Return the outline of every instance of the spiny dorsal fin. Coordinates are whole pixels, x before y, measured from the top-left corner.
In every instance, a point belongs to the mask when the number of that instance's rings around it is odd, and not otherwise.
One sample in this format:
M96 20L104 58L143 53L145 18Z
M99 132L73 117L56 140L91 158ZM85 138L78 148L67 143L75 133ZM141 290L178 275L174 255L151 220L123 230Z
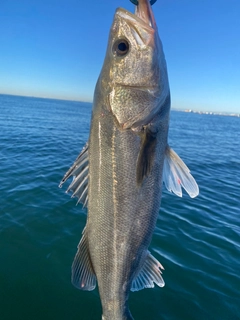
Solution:
M83 232L82 237L79 243L77 252L74 259L72 266L72 284L79 289L87 291L89 291L93 290L96 286L96 277L94 272L89 254L86 235L85 234L86 232L84 228Z
M72 193L72 197L78 197L78 201L77 203L81 202L85 208L86 205L87 207L88 199L88 174L89 168L88 163L89 165L88 156L88 143L86 143L86 144L77 158L74 163L67 172L60 183L59 186L61 188L64 182L71 176L73 176L73 179L66 192L67 194L70 190Z
M141 135L141 144L137 162L137 173L136 171L137 183L139 185L141 185L145 177L147 177L151 171L154 159L156 143L156 133L151 132L149 129L145 129L143 133Z
M190 171L188 168L178 155L168 146L167 147L165 153L164 165L163 172L163 180L167 189L169 191L174 193L180 197L182 197L182 187L184 188L191 198L196 197L199 193L199 189L197 184L195 180L190 173Z
M143 266L140 271L134 279L132 283L131 290L132 291L138 291L145 288L152 288L154 287L154 283L160 287L163 287L165 284L163 279L161 275L162 273L160 269L164 269L163 267L158 260L151 255L150 252L147 252L147 256Z

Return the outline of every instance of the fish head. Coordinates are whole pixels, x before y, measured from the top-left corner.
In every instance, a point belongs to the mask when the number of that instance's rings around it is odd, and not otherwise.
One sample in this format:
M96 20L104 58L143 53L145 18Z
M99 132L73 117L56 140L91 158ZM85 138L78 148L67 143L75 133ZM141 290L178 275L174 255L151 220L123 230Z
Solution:
M166 63L155 20L149 0L140 0L134 14L122 8L117 8L114 18L110 33L106 56L100 77L101 83L101 89L108 98L108 109L112 112L121 128L137 130L151 122L157 114L161 113L166 106L166 100L170 101L170 96ZM170 102L166 108L170 109Z

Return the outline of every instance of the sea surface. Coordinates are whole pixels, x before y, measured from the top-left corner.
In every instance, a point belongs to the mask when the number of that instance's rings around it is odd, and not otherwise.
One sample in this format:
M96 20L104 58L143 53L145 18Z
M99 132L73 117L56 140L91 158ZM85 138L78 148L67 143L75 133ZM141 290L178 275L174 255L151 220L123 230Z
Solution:
M101 320L101 305L97 289L90 292L82 292L71 285L71 266L86 220L86 211L65 193L66 187L58 188L59 182L88 139L91 110L91 104L78 102L0 95L0 320ZM165 268L163 275L166 284L164 288L147 289L130 294L130 308L135 320L240 320L240 118L224 116L189 113L172 111L169 138L170 144L188 166L199 185L200 195L193 200L184 193L182 199L164 190L158 221L151 245L150 250Z

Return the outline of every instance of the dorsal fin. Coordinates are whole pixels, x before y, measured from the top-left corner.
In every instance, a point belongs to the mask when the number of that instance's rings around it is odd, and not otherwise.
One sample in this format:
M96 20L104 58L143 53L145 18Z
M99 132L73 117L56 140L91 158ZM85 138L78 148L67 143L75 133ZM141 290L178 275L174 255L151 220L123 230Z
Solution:
M69 177L73 176L73 179L66 192L67 194L70 190L72 193L72 197L78 197L78 202L76 203L80 203L79 202L83 204L83 206L87 206L88 200L88 174L89 170L88 149L88 143L86 143L86 144L75 161L74 163L66 173L63 178L59 185L60 189L61 188L63 184Z
M82 237L79 243L77 252L74 259L72 266L72 284L79 289L87 291L89 291L93 290L96 286L96 278L92 265L88 249L88 246L86 234L86 228L85 228L82 233Z

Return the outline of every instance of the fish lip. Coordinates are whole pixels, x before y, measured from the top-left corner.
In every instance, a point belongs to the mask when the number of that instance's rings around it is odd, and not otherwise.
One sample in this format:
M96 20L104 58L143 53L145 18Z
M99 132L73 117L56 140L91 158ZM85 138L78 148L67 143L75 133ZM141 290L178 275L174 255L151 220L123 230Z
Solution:
M137 15L137 13L132 13L129 11L125 9L120 7L121 8L117 8L116 12L116 16L117 15L135 25L135 24L139 24L146 29L151 33L153 32L156 27L155 20L152 13L151 18L149 15L149 22L144 21L142 18ZM150 20L153 19L154 23Z
M136 7L135 11L135 15L142 19L144 21L150 26L155 29L156 29L156 23L152 9L152 7L149 0L138 0L138 4Z
M114 87L123 87L125 88L138 90L143 91L148 91L152 93L153 94L154 92L158 92L159 90L159 86L140 85L133 85L118 83L114 83Z

